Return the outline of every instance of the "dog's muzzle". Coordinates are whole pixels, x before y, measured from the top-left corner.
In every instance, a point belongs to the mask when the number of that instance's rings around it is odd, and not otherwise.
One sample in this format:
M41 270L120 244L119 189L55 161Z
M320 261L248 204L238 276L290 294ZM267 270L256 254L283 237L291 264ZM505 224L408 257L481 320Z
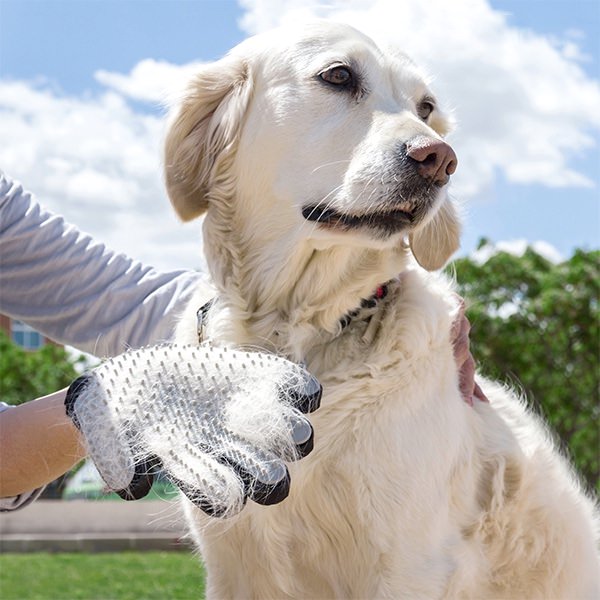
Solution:
M318 204L308 204L302 207L302 214L305 220L319 224L322 228L340 231L368 230L382 239L401 232L408 232L418 226L439 199L441 190L446 185L457 166L457 158L452 148L444 141L436 138L420 135L400 145L382 171L381 184L369 191L370 179L360 191L360 195L370 198L369 206L364 212L358 208L355 212L337 209L332 201L322 206Z

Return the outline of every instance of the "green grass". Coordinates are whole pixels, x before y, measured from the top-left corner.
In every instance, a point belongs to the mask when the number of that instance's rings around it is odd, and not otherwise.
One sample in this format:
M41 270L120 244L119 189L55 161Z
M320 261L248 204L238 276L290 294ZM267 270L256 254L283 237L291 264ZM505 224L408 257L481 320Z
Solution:
M77 553L56 553L6 554L0 555L0 600L169 600L180 599L185 600L200 599L204 598L204 573L197 559L185 552L124 552L91 554Z

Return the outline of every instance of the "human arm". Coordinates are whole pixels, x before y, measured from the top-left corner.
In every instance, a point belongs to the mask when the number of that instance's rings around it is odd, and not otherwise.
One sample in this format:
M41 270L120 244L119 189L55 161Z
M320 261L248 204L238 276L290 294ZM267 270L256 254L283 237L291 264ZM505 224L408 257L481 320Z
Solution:
M191 271L160 272L128 257L114 252L68 223L63 218L44 209L34 197L0 171L0 313L23 321L52 339L98 356L114 356L128 349L171 339L176 317L202 283L201 274Z
M67 389L64 389L54 393L0 412L0 498L16 496L49 483L64 473L86 455L79 432L65 413L64 402Z

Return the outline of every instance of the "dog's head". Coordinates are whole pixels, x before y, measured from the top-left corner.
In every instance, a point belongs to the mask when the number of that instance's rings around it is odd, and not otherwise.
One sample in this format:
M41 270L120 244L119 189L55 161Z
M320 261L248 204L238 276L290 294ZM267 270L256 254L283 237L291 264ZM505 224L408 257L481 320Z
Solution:
M260 243L268 245L276 237L282 245L310 239L318 249L343 245L373 249L399 248L407 239L418 262L430 271L441 267L458 246L459 225L456 213L445 189L457 163L455 154L443 138L450 126L415 65L403 54L382 52L373 41L349 26L318 22L303 27L301 31L279 30L247 40L220 61L204 66L193 80L167 134L165 162L167 190L176 211L183 220L192 219L213 206L238 223L235 228L246 242L260 234Z

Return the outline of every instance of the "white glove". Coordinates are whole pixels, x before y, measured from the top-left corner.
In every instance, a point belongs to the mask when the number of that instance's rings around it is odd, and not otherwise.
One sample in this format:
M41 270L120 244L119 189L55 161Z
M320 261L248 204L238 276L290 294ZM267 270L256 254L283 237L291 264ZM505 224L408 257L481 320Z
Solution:
M201 346L162 345L129 352L108 361L71 383L65 402L66 411L83 435L90 455L107 485L124 499L133 500L145 496L151 487L154 474L160 467L188 498L210 515L229 516L241 510L247 497L261 504L272 504L283 500L289 492L289 474L284 461L302 458L313 449L313 429L303 414L316 410L320 404L321 387L317 380L296 364L273 355L235 350L205 344Z

